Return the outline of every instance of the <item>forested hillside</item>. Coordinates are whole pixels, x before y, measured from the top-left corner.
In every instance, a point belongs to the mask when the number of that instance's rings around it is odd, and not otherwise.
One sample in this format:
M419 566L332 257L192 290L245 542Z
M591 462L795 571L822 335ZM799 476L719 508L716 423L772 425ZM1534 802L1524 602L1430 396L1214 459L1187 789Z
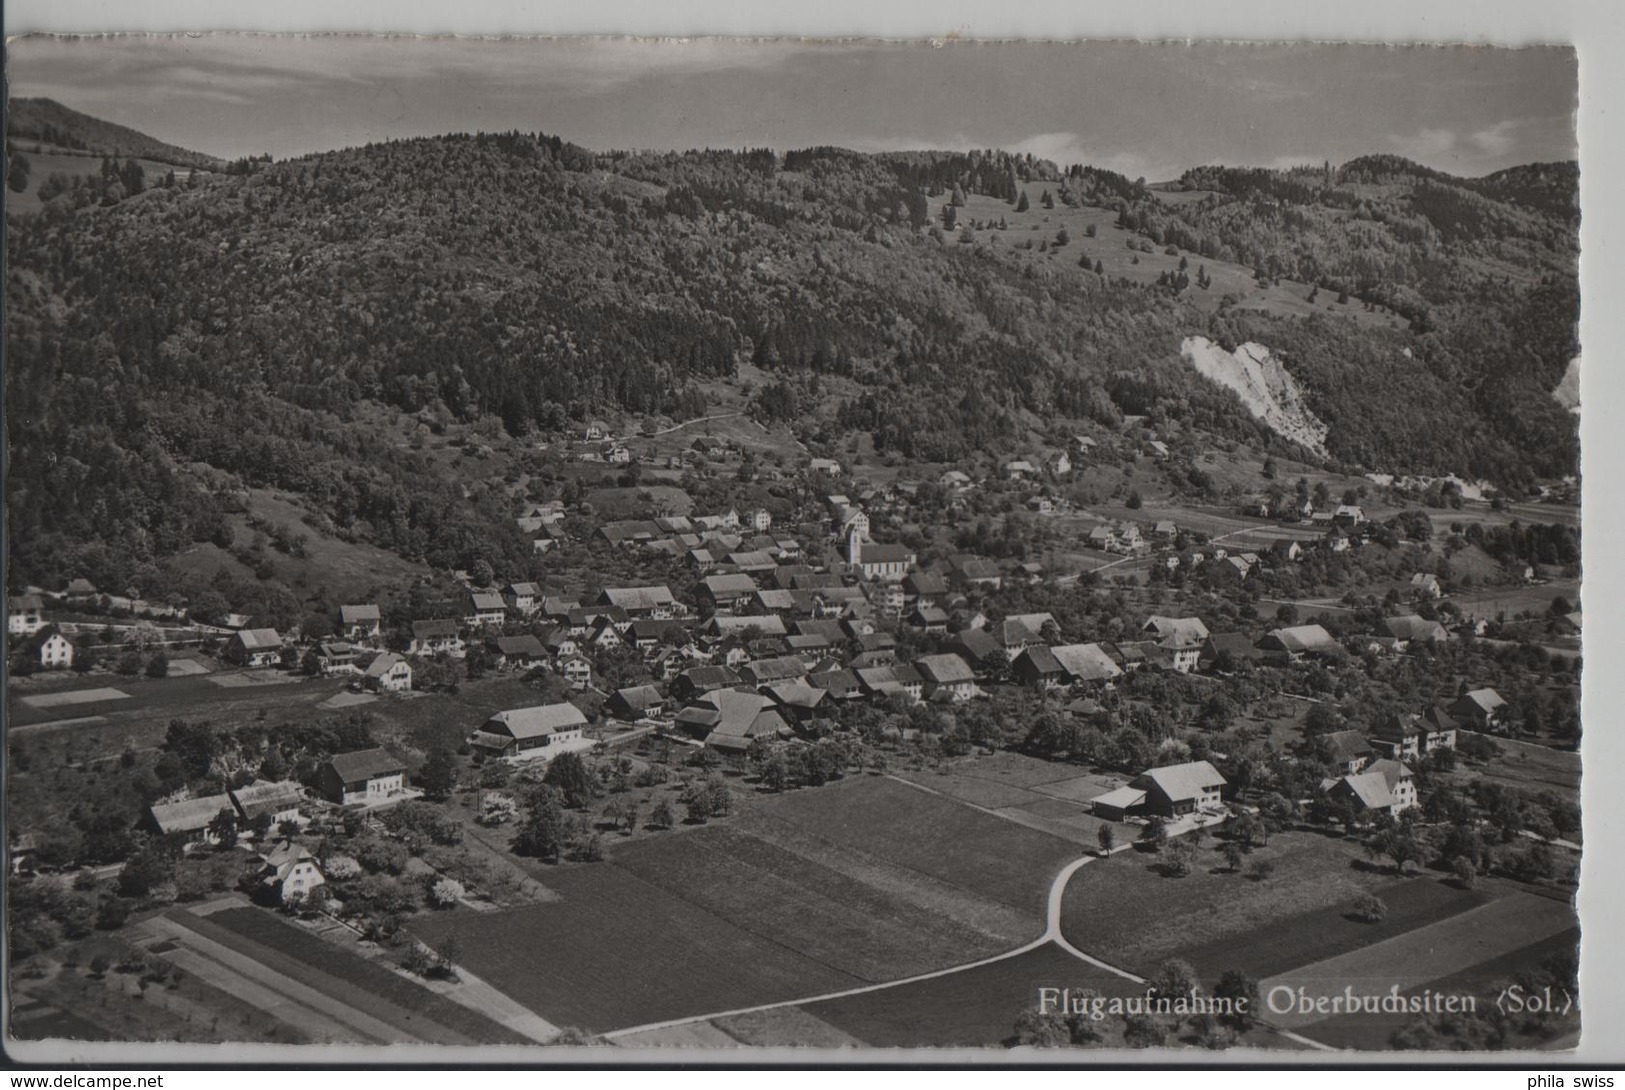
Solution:
M381 442L357 417L367 403L468 422L494 416L512 436L551 432L605 409L676 415L746 360L773 375L754 400L761 417L791 421L813 445L867 431L880 451L937 462L1018 448L1029 427L1084 421L1113 426L1127 412L1259 446L1280 442L1179 358L1184 336L1267 344L1301 383L1340 464L1396 472L1457 472L1513 486L1577 470L1574 421L1550 396L1577 350L1575 172L1562 165L1465 182L1392 160L1359 160L1335 172L1193 171L1172 194L1112 174L994 153L869 156L838 150L601 156L548 136L513 133L401 141L244 169L113 200L58 200L10 221L6 344L13 580L53 580L86 567L145 562L221 536L227 498L182 469L202 462L249 485L299 492L339 532L441 567L524 554L498 501L429 472L418 452ZM1316 310L1297 316L1207 284L1232 265L1266 285L1404 316L1378 322ZM1106 273L1099 250L1126 230L1134 264ZM1087 238L1047 221L1051 210L1094 210Z
M7 139L15 143L34 143L58 149L81 152L98 157L147 159L177 166L216 169L223 163L211 156L160 141L144 133L76 111L48 98L13 98L7 104Z

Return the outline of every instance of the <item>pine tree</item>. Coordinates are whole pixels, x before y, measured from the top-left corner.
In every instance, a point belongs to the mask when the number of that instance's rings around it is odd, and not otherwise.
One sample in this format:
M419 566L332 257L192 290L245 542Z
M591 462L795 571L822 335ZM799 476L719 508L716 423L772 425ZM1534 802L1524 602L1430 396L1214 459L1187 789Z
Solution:
M1022 189L1015 210L1019 213L1029 211L1030 205L1026 191Z

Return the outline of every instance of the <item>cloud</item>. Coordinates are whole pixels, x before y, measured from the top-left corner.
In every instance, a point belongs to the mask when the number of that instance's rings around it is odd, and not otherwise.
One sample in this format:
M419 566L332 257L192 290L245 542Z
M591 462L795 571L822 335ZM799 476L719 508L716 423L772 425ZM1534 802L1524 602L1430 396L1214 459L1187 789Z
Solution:
M1469 141L1488 156L1498 158L1507 154L1515 145L1514 130L1518 123L1510 120L1505 120L1480 130L1469 135Z
M1389 134L1388 140L1393 149L1402 156L1421 162L1447 157L1453 157L1458 141L1457 132L1448 128L1429 128L1425 127L1412 134Z

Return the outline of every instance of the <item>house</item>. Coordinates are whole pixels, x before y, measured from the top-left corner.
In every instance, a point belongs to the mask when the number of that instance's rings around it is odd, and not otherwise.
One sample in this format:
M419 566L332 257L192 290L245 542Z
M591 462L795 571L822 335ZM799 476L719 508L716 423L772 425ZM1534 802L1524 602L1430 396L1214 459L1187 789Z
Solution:
M38 660L41 668L47 670L72 668L75 655L75 646L58 631L52 631L39 641L37 652Z
M621 721L634 722L644 719L661 710L664 704L664 698L659 688L652 685L641 685L617 689L606 702L605 709L608 714Z
M8 598L8 633L13 636L31 636L45 626L43 615L43 599L38 595L30 594Z
M606 588L601 592L598 604L621 608L629 618L670 619L682 612L682 608L665 585Z
M997 637L983 628L962 628L950 641L951 649L983 673L1001 661L1008 661L1004 647Z
M353 605L341 605L340 635L352 642L367 642L378 638L381 633L381 618L379 606L375 604L357 604Z
M734 669L724 666L699 666L682 671L673 682L672 694L682 700L692 701L717 690L734 688L743 684L741 677Z
M938 604L948 591L948 581L938 572L916 572L906 575L901 585L906 597L913 597L917 604Z
M1311 657L1334 658L1342 655L1342 648L1323 626L1315 624L1274 629L1261 638L1257 646L1265 652L1266 661L1278 663L1291 663L1305 656Z
M978 693L973 671L965 659L956 654L947 653L923 656L914 665L923 678L924 694L927 699L938 699L940 693L944 699L957 703L968 701Z
M1195 617L1179 618L1151 616L1141 630L1155 633L1160 647L1172 653L1172 668L1179 672L1189 672L1195 669L1200 659L1202 650L1210 634L1201 620Z
M1041 644L1023 649L1012 662L1012 674L1022 683L1043 691L1066 684L1066 671L1049 647Z
M1366 517L1361 507L1357 505L1340 504L1333 513L1333 521L1337 526L1346 530L1356 528L1367 521Z
M1362 772L1341 777L1329 786L1328 796L1348 799L1358 815L1396 815L1419 804L1411 770L1399 761L1379 759Z
M938 480L939 485L945 489L955 492L962 492L971 488L973 483L970 477L962 471L956 470L949 470L941 474Z
M1172 520L1159 520L1152 526L1152 537L1161 542L1165 543L1172 542L1178 535L1178 527Z
M541 589L535 582L522 582L520 583L511 583L504 588L503 598L508 608L520 616L529 617L537 611L541 597Z
M700 718L706 721L705 745L735 759L743 758L752 744L759 739L769 741L790 737L793 732L778 711L770 698L759 694L729 690L718 690L699 699L694 707L685 710L691 729Z
M336 804L347 805L353 804L370 805L402 794L405 790L405 764L380 747L334 755L318 769L318 790L323 797Z
M1416 573L1410 578L1409 586L1412 594L1418 597L1428 599L1440 599L1443 595L1443 588L1437 576L1430 573Z
M255 781L251 784L228 791L229 798L237 813L240 827L250 827L264 816L269 816L272 829L287 821L300 821L300 805L304 797L304 790L299 783L291 781Z
M331 676L341 674L352 674L358 672L358 649L352 643L336 640L319 642L316 654L317 665L323 676Z
M1296 540L1283 538L1276 541L1272 544L1270 551L1272 556L1278 560L1293 562L1301 561L1304 556L1304 551L1300 543Z
M449 619L434 619L413 622L411 626L413 635L408 654L423 656L441 654L460 656L464 653L465 645L459 633L459 627L456 621Z
M799 656L785 656L756 660L740 668L740 675L745 682L756 687L760 687L803 678L807 672L807 665Z
M1002 588L1002 575L998 567L992 560L980 557L969 556L958 559L953 568L956 581L962 588L982 587L995 590Z
M207 828L223 810L236 816L230 797L224 793L166 803L161 803L150 806L142 822L144 828L159 836L172 837L184 843L202 842L213 843L218 839Z
M557 669L566 682L577 691L584 691L592 685L593 668L589 660L578 653L564 656L557 662Z
M832 477L839 477L843 472L841 464L836 460L821 458L811 458L808 464L809 471Z
M758 588L754 578L745 574L724 574L705 577L700 583L698 593L710 600L716 609L721 610L734 608L755 594Z
M1507 702L1494 690L1487 687L1467 692L1449 705L1449 714L1481 731L1494 731L1502 725L1502 714Z
M1145 445L1148 452L1158 461L1166 460L1170 456L1171 450L1164 442L1157 440L1148 440Z
M773 522L773 517L771 512L764 508L758 507L749 512L745 518L746 524L757 533L765 533L770 530Z
M808 685L826 692L831 699L839 701L855 699L863 695L863 686L856 674L846 669L816 671L806 676Z
M1037 514L1045 515L1054 514L1054 502L1046 496L1035 496L1027 501L1027 508Z
M1047 468L1051 475L1061 477L1069 475L1073 467L1070 457L1066 452L1062 451L1051 457L1047 463Z
M926 603L916 605L906 618L906 623L911 627L928 634L946 634L949 618L947 613L938 606Z
M473 592L470 596L469 612L464 619L466 624L470 627L500 626L506 622L507 606L501 594L485 592Z
M411 689L413 674L411 664L402 657L389 652L385 652L376 656L362 672L363 685L374 691L389 693L407 692Z
M70 600L82 600L96 597L98 593L95 586L87 579L80 577L68 581L63 595Z
M326 881L315 857L307 848L287 842L283 842L270 850L258 856L257 882L276 902L286 905L297 904Z
M240 629L228 639L222 653L227 661L246 667L261 667L274 666L280 662L284 643L274 628Z
M1449 713L1437 708L1425 716L1413 714L1407 715L1390 714L1379 721L1373 729L1370 740L1372 747L1397 760L1414 759L1440 748L1454 748L1457 728Z
M1063 670L1063 680L1072 684L1097 684L1109 682L1122 675L1122 669L1099 643L1061 645L1049 648L1050 653Z
M1333 731L1323 736L1320 741L1329 762L1337 768L1339 775L1347 776L1356 775L1375 759L1370 742L1358 731L1352 730Z
M1175 818L1186 814L1217 811L1222 807L1221 790L1228 783L1212 764L1204 760L1149 769L1130 781L1129 788L1144 793L1141 801L1123 809L1135 809L1166 818ZM1110 795L1092 801L1098 804ZM1097 805L1096 814L1102 813Z
M549 758L581 741L583 728L587 725L587 719L579 709L567 702L505 710L492 715L469 738L470 744L490 756L514 759Z
M1024 480L1037 474L1037 469L1027 460L1015 460L1004 464L1003 473L1006 478L1012 480Z
M496 637L487 641L487 647L497 659L499 665L510 668L527 669L540 664L550 657L548 650L535 635L525 635Z
M1394 641L1394 650L1403 651L1412 643L1438 643L1449 639L1449 633L1443 624L1435 620L1427 620L1417 615L1412 614L1386 618L1379 622L1379 632Z
M1245 634L1238 632L1211 634L1203 645L1198 662L1210 670L1228 670L1240 663L1261 661L1265 655Z
M767 686L765 693L774 703L782 718L798 724L808 723L828 706L832 694L823 689L801 682L789 682Z

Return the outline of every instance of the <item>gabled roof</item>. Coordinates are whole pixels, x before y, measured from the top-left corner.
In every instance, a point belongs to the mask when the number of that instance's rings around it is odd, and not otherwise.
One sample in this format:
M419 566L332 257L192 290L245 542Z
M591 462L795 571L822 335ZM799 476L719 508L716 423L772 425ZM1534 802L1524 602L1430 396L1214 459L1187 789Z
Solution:
M812 686L828 692L846 692L861 688L858 677L846 668L830 671L818 672L808 675L808 683Z
M193 832L206 828L222 809L231 809L231 801L226 794L218 794L163 804L153 805L150 809L153 820L162 834L184 833Z
M377 747L333 755L328 762L344 783L352 783L378 776L404 772L405 764L383 749Z
M1340 646L1323 626L1316 624L1309 624L1275 629L1267 634L1267 638L1272 638L1279 643L1282 649L1295 653L1324 653L1340 650Z
M756 660L743 667L743 671L755 684L760 685L801 677L807 673L805 663L798 657L789 656Z
M1198 646L1211 635L1204 623L1197 617L1177 618L1162 616L1151 616L1146 623L1143 630L1155 632L1164 647L1187 647Z
M1039 677L1062 674L1064 669L1049 647L1042 645L1025 648L1017 657L1016 666L1025 662L1028 669L1035 671Z
M529 597L534 598L540 593L542 588L536 582L518 582L509 584L506 588L506 592L517 598Z
M683 671L681 675L692 687L700 689L716 689L729 688L740 684L742 680L737 672L726 666L699 666Z
M634 711L643 711L663 704L664 698L659 688L652 685L640 685L627 687L616 690L611 699Z
M1506 706L1506 702L1494 689L1484 688L1471 691L1458 698L1454 705L1463 709L1476 709L1482 714L1489 715Z
M991 653L1004 650L998 639L984 629L965 629L956 634L955 640L976 662L984 662Z
M894 543L865 543L860 546L858 557L858 564L899 563L912 563L917 555L905 545Z
M956 654L938 654L921 657L915 664L926 681L937 684L949 684L973 681L974 677L971 667L963 658Z
M1149 769L1144 772L1132 782L1131 786L1147 788L1153 785L1166 797L1174 802L1198 798L1207 789L1224 786L1227 781L1210 762L1203 760Z
M1422 640L1438 641L1448 637L1448 632L1444 625L1437 621L1430 621L1413 614L1386 618L1381 621L1379 626L1385 634L1395 639L1411 641Z
M258 629L245 629L238 631L235 635L245 650L274 650L282 648L283 640L274 628L260 628Z
M1095 643L1063 645L1048 649L1062 668L1077 681L1102 681L1121 676L1122 670L1099 643Z
M456 621L449 619L432 619L412 622L412 630L414 638L420 640L439 637L455 637L459 631L459 626Z
M1389 810L1396 802L1387 779L1381 772L1368 770L1355 775L1346 776L1340 781L1359 803L1364 808L1370 810Z
M341 605L341 622L346 625L369 623L377 623L380 619L380 610L376 604L359 604L355 605Z
M553 704L506 710L492 716L480 727L483 732L510 736L516 739L524 739L550 735L559 731L586 726L587 720L580 710L568 702Z
M757 584L751 576L741 573L708 576L700 582L713 597L726 596L744 597L754 593L757 589Z
M947 592L947 580L939 572L930 572L912 572L904 577L903 584L905 591L917 595L939 595Z
M1371 753L1370 746L1366 739L1358 730L1342 730L1328 733L1324 739L1328 751L1332 760L1341 763Z
M43 608L43 601L40 595L28 594L8 598L8 606L11 611L37 611Z
M364 671L364 676L368 678L381 678L388 674L395 666L404 663L404 659L392 653L385 652L376 656Z
M766 691L773 700L782 705L807 709L814 709L828 698L828 692L824 689L801 683L789 682L769 686Z
M505 612L507 607L505 602L499 593L475 592L470 595L471 606L474 612Z
M1144 804L1147 791L1129 786L1123 786L1090 800L1091 805L1102 805L1112 809L1125 810Z
M756 616L727 616L719 614L712 617L709 624L718 635L739 634L753 629L763 636L782 636L787 634L787 630L781 617L775 614Z
M601 604L618 607L627 610L650 610L658 608L668 608L675 605L675 600L669 588L663 585L634 587L608 587L603 589L600 598Z
M533 635L524 635L499 637L493 641L498 651L505 656L527 656L539 657L546 654L546 650L539 639Z
M257 780L247 786L231 790L229 794L238 807L246 812L251 809L275 806L282 808L279 804L293 804L303 798L303 788L299 783L292 781L261 781Z

